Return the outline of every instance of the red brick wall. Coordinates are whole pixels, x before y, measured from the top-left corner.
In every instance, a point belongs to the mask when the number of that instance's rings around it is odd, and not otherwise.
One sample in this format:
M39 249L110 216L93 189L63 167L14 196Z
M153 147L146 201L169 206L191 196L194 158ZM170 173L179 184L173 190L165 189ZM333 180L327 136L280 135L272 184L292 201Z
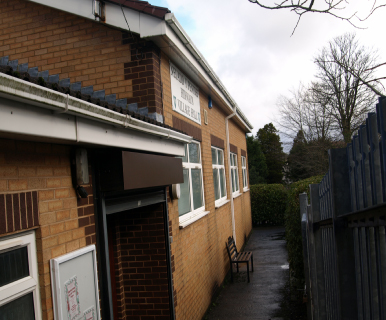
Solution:
M82 87L93 86L93 91L104 90L106 95L115 94L117 99L127 98L129 103L138 103L138 107L148 107L150 113L156 112L162 115L161 84L159 64L160 56L159 50L152 42L141 40L137 37L106 26L101 23L85 19L57 10L23 0L8 1L0 0L0 57L9 56L9 60L18 60L19 64L28 63L29 68L38 67L40 71L49 70L50 75L59 74L60 79L70 78L71 83L81 82Z
M32 192L28 192L5 194L0 194L0 236L9 233L17 232L18 231L32 229L39 226L38 203L38 194L36 190Z
M50 259L60 256L95 242L95 231L92 188L91 184L85 187L89 193L89 198L78 201L72 185L70 162L70 147L52 144L0 139L0 228L4 219L1 199L5 199L7 229L0 231L0 237L6 235L27 230L31 228L36 228L37 249L43 319L53 319L49 263ZM12 206L9 206L11 197L13 202Z
M116 288L118 319L170 319L167 267L164 230L163 205L158 204L111 215L109 222L109 232L113 232L114 263Z
M131 49L131 62L124 63L124 68L125 80L132 80L132 85L133 97L128 99L128 103L138 103L138 108L148 107L149 113L157 113L163 115L161 92L160 59L160 50L151 42L140 39L127 33L122 33L122 44L130 45Z
M201 126L172 110L172 104L169 63L169 58L162 53L161 66L161 72L163 87L163 99L165 124L172 126L177 122L176 117L196 128L190 132L200 132L204 187L205 209L209 214L183 229L179 229L178 201L169 199L169 223L172 228L173 242L171 246L172 250L173 266L174 295L177 319L201 319L209 306L213 296L223 281L229 269L229 260L226 252L225 243L228 237L232 235L232 226L230 202L215 210L215 199L213 179L211 148L211 135L226 142L225 121L227 114L214 103L212 109L208 108L207 95L200 90L200 103L202 119ZM230 131L230 143L236 146L238 150L240 196L234 199L237 245L239 249L244 245L246 236L250 234L252 227L249 195L249 191L243 192L242 184L241 149L246 150L245 132L231 119L229 123ZM228 161L227 157L228 145L224 148L228 200L230 199L231 189L228 171ZM208 125L204 125L204 110L208 111Z

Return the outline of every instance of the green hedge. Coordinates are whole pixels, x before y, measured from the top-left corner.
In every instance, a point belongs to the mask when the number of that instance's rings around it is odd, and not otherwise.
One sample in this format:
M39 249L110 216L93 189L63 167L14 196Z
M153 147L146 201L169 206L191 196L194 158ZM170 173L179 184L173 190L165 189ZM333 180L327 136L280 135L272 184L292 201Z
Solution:
M274 226L284 225L284 214L286 206L287 192L284 186L280 184L259 184L257 185L252 185L250 188L252 217L252 221L254 226Z
M300 211L299 198L299 194L307 192L309 198L309 185L319 183L324 176L315 176L291 184L288 192L287 205L285 211L285 233L289 264L290 268L291 276L301 281L304 281L304 275L303 252L302 244L301 225Z

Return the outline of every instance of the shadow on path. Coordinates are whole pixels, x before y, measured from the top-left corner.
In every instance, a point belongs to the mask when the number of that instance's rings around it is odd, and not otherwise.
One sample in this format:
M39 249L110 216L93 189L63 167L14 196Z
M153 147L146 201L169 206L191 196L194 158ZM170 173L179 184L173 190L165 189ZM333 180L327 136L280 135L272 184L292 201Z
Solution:
M234 266L234 283L226 282L216 300L212 303L212 307L204 319L211 320L233 320L243 319L266 320L279 320L291 319L283 309L288 305L291 306L290 293L288 283L289 274L283 227L268 227L266 228L254 228L253 232L244 250L247 251L253 251L254 257L254 272L250 272L250 283L247 282L247 274L245 265L240 268L239 274L236 273L236 269ZM295 317L294 319L303 319Z

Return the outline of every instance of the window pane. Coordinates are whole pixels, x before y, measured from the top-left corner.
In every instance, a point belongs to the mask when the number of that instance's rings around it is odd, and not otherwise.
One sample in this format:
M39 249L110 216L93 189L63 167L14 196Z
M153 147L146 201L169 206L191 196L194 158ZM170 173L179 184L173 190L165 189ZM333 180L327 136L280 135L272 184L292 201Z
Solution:
M234 166L233 158L233 154L231 152L230 156L231 166Z
M234 169L231 169L232 181L232 192L235 192L235 180L234 173Z
M218 150L218 163L221 165L225 164L223 162L223 152L222 150Z
M182 162L188 162L188 152L187 148L188 150L188 146L186 143L185 148L185 155L186 156L182 157Z
M32 292L8 303L0 307L0 320L34 320L35 318L34 311L33 294Z
M212 148L211 150L212 154L212 164L217 164L217 156L216 149Z
M0 287L8 284L15 281L23 278L29 276L28 254L27 247L24 247L17 249L0 254Z
M220 179L221 193L221 197L225 197L226 196L225 181L225 171L224 169L220 169Z
M180 216L187 213L191 211L190 196L189 172L189 170L187 169L183 169L183 171L184 183L180 185L180 189L181 193L180 197L178 200L178 204L179 216Z
M201 169L193 169L191 170L192 178L193 200L193 208L194 210L203 206L202 195L202 186Z
M200 163L199 146L199 145L195 143L191 143L190 145L189 143L189 162L192 163Z
M186 143L184 148L185 150L185 156L183 157L178 157L176 158L181 158L182 160L182 162L188 162L187 149L187 145Z
M219 179L219 170L217 169L213 169L213 178L214 184L215 196L215 200L218 200L220 197Z
M237 167L235 170L235 179L236 185L235 183L236 189L236 191L239 190L239 181Z

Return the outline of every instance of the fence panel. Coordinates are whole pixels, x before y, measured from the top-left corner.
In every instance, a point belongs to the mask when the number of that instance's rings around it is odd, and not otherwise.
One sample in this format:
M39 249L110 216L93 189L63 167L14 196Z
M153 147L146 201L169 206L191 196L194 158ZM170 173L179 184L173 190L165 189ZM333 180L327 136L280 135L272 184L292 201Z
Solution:
M351 320L386 320L386 237L385 233L386 209L386 98L380 98L376 108L377 112L368 114L366 125L362 125L347 148L329 150L329 169L320 184L310 185L310 206L306 194L302 194L302 230L307 291L310 296L309 300L312 319Z

